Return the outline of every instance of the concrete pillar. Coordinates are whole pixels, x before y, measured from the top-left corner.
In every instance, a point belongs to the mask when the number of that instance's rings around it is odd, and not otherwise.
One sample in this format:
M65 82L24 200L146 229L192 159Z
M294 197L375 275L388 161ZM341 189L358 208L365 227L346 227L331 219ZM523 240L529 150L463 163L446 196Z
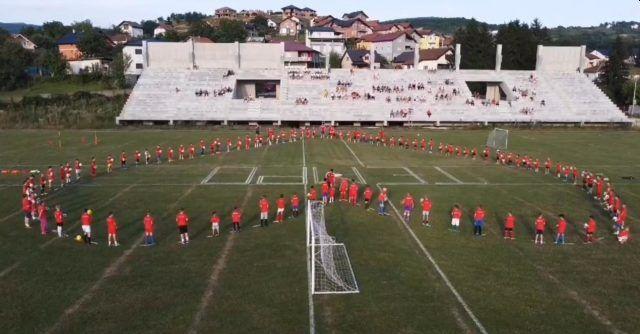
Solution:
M414 69L419 69L420 56L419 51L420 51L417 43L414 48Z
M374 70L375 68L375 48L373 44L371 44L370 55L370 70Z
M458 71L460 70L461 54L461 44L456 44L455 47L455 70Z
M542 63L543 59L542 54L544 46L543 45L539 45L537 46L536 61L536 65L535 70L537 71L541 70Z
M586 68L586 47L585 45L581 45L580 57L579 64L579 71L580 73L584 73L584 71Z
M241 65L241 60L240 45L238 41L236 41L235 43L234 41L236 53L236 68L239 69L240 69Z
M192 36L191 40L190 51L190 57L192 64L192 69L194 69L196 68L195 49L195 44L193 36Z
M144 64L144 68L148 68L149 66L149 59L148 46L148 42L145 40L142 41L143 56ZM131 65L135 66L135 64L131 64L130 67Z
M498 44L496 50L496 58L495 71L499 72L500 70L501 72L502 54L502 44Z

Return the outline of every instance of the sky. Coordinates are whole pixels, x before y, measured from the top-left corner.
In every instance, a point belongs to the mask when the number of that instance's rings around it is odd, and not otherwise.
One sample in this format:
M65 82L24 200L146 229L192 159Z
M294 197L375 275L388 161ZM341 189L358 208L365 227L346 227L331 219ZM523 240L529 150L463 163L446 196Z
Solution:
M246 9L269 9L278 10L282 7L291 4L301 7L311 7L321 15L341 16L345 12L363 10L373 19L383 20L400 18L426 16L475 18L490 23L503 23L516 19L530 23L535 18L540 18L543 24L549 27L561 26L589 26L612 21L640 21L640 2L635 0L479 0L432 1L428 0L406 0L399 2L399 6L390 1L376 0L370 2L335 0L309 1L220 0L22 0L0 0L0 22L21 22L39 24L45 21L57 20L66 24L87 19L91 20L96 26L107 27L116 24L123 20L139 21L143 19L154 19L174 13L196 11L211 15L217 7L229 6L237 10Z

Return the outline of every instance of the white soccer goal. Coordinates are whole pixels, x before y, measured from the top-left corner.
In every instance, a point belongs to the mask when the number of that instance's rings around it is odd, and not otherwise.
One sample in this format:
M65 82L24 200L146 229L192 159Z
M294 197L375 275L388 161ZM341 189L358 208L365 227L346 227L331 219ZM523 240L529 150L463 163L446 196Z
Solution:
M346 248L344 244L336 242L335 238L329 235L326 229L324 214L324 204L320 201L308 201L306 221L307 239L307 245L310 249L311 276L309 277L312 294L332 294L359 293L359 290Z
M505 150L508 148L508 141L509 131L502 129L496 128L488 135L486 146L496 149Z

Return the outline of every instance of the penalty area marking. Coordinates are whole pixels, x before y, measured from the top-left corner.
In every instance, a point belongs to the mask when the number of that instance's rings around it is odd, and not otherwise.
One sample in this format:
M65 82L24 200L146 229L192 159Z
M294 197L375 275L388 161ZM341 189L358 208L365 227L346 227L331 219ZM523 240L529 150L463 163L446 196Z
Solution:
M320 182L319 183L319 178L317 168L316 166L313 166L312 169L313 172L314 184L319 184Z
M458 184L462 184L465 182L463 182L451 174L447 172L441 168L437 166L434 166L434 170L435 169L441 173L446 176L453 181Z
M368 184L362 175L355 166L353 167L352 168L353 173L354 172L356 176L359 180L361 184Z
M304 183L304 177L298 176L290 176L268 175L262 175L257 178L256 184L261 185L303 185ZM281 179L300 179L300 182L264 182L265 177L266 178Z
M220 167L215 167L201 182L201 184L205 184L209 183L210 180L217 174L220 169Z
M420 177L409 168L407 167L403 167L404 170L410 175L420 182L420 184L429 184L425 180Z
M238 166L234 167L226 166L220 166L213 169L200 183L200 185L250 185L258 170L258 167L254 166ZM251 170L244 182L211 182L214 176L218 174L222 169L251 169Z
M433 266L444 282L449 289L474 323L481 334L488 334L488 332L456 289L446 275L426 248L403 218L391 200L388 202L396 215L397 219L401 221L402 225L419 247L427 259ZM379 183L377 186L379 190L382 190Z
M347 148L358 163L361 167L366 167L365 165L359 158L347 143L343 139L342 141Z

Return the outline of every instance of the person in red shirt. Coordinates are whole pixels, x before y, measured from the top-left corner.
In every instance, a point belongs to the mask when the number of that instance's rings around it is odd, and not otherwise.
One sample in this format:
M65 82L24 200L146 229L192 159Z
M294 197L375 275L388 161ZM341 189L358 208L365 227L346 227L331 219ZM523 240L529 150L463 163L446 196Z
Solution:
M460 220L462 217L462 211L459 206L459 205L455 204L453 208L451 214L452 219L451 222L452 227L453 231L458 232L459 232L460 228Z
M286 201L283 194L280 194L280 197L277 199L276 204L277 210L276 219L275 223L283 223L284 221L285 213Z
M432 202L429 198L425 196L425 197L421 199L422 211L422 224L427 227L431 227L430 222L430 213L432 209Z
M111 247L111 246L118 247L119 245L117 238L118 229L117 222L114 216L113 212L109 212L108 216L106 220L108 232L108 246Z
M405 197L402 202L404 209L403 213L403 217L408 223L410 220L411 214L414 208L415 204L414 199L410 193L407 193Z
M47 186L49 190L51 190L55 181L55 173L52 167L50 166L48 167L47 176Z
M625 228L625 225L628 215L626 204L620 204L620 207L618 211L617 209L618 214L614 218L615 225L614 226L615 230L615 234L619 234L619 232ZM616 196L617 203L621 203L618 196L617 198Z
M291 199L292 211L292 213L293 217L297 217L299 214L300 203L300 199L297 194L294 194Z
M329 200L329 191L330 185L327 179L328 178L325 178L321 186L322 198L323 204L327 204Z
M349 187L349 183L348 179L344 178L343 178L341 182L340 189L340 201L346 201L348 200L347 195Z
M189 222L189 218L184 209L182 207L176 217L176 221L178 228L181 240L181 244L186 245L189 243L188 226Z
M125 152L123 151L122 150L120 159L121 163L121 168L125 169L127 166L127 156Z
M364 198L364 206L365 210L369 210L370 209L370 205L372 201L373 195L373 191L370 186L366 186L363 196Z
M41 231L41 235L45 235L49 233L48 220L48 207L47 207L45 202L44 201L40 201L37 205L37 209L38 219L40 223Z
M141 152L138 150L136 150L134 154L135 160L135 162L136 166L140 164L141 160Z
M349 202L352 206L356 206L358 201L358 198L359 188L354 179L351 180L351 184L349 187Z
M557 233L555 243L558 245L564 245L565 243L567 226L567 222L563 214L559 214L559 220L556 226L556 231Z
M484 229L486 213L482 205L479 205L476 209L474 215L474 235L477 236L483 236L483 229Z
M32 203L27 194L23 194L22 205L22 210L24 214L24 223L26 228L31 228L31 222L33 218L32 216L32 212L33 208Z
M189 159L194 159L195 157L195 148L194 144L190 144L189 149Z
M620 232L617 238L620 244L624 244L625 243L629 240L630 236L630 231L628 227L626 228Z
M54 213L54 219L56 223L56 228L58 237L61 238L64 236L63 231L64 222L66 215L62 210L60 205L56 205Z
M156 160L157 164L161 164L162 160L163 151L161 147L158 145L156 148Z
M594 236L597 230L597 224L593 216L594 215L589 215L589 220L585 225L586 238L585 242L588 243L592 243L594 240Z
M515 239L514 232L515 228L516 218L510 211L505 219L504 232L504 239L509 239L513 240Z
M382 190L379 195L378 198L378 204L379 206L378 211L378 215L383 216L384 216L388 215L386 211L386 205L388 200L387 189L388 188L382 188Z
M336 188L335 186L331 186L329 192L329 203L334 203L335 201L335 196Z
M173 163L174 161L174 149L171 147L168 148L167 156L168 160L167 158L168 163Z
M91 159L91 163L90 167L91 171L91 175L94 179L97 175L97 165L95 157L92 157Z
M307 199L311 201L316 201L317 199L317 192L314 186L311 186L308 194L307 195Z
M91 241L92 236L91 231L91 225L93 221L92 211L85 208L82 215L81 216L81 222L83 234L83 238L85 242L85 244L90 245L92 244L92 239Z
M242 216L242 214L238 207L234 207L234 209L232 213L232 217L233 231L237 233L238 232L240 232L240 227Z
M81 175L82 169L82 163L78 160L80 159L75 159L74 164L74 168L76 176L76 180L79 180Z
M544 243L544 234L546 227L547 222L545 218L544 218L542 214L540 214L536 220L535 223L536 234L535 235L535 244L538 244L543 245Z
M210 221L211 225L212 233L211 237L216 237L220 236L220 224L221 220L216 211L212 211Z
M259 204L260 214L260 227L264 227L268 226L268 218L270 206L270 204L265 195L263 195L260 200L258 204Z
M156 244L155 233L155 221L149 210L148 209L143 219L144 233L144 245L149 246L154 245Z

